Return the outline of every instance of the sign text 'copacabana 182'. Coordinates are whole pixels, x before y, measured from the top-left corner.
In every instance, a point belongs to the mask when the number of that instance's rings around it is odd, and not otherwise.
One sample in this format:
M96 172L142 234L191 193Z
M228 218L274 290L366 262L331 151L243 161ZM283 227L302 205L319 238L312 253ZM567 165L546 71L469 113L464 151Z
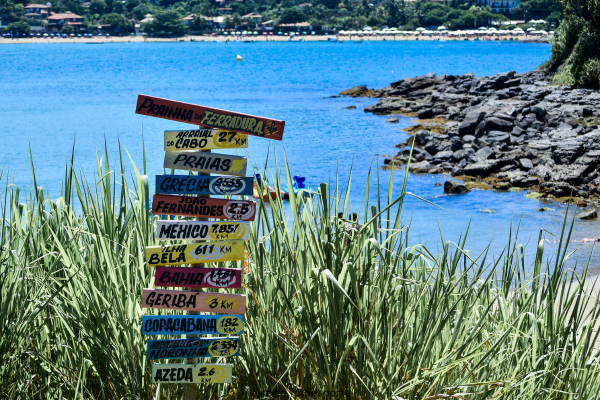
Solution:
M192 175L156 175L156 193L163 194L185 194L208 195L246 195L251 196L253 193L253 177L206 176Z
M241 269L219 268L162 267L156 267L155 278L155 286L174 287L220 288L237 289L241 288Z
M230 383L232 379L232 364L152 364L152 383Z
M148 353L148 359L153 360L204 357L222 357L239 356L239 337L217 337L215 338L172 339L170 340L150 340L147 347Z
M165 140L164 151L192 150L226 149L233 148L248 148L248 137L247 135L232 131L215 129L203 129L201 130L193 130L165 131Z
M168 335L191 334L218 334L235 335L243 333L244 329L244 315L148 315L143 316L143 335Z
M139 94L135 112L138 114L156 117L212 128L226 129L264 138L278 140L282 140L285 123L284 121L235 112L182 102L170 100L162 98Z
M154 246L145 248L145 256L148 267L170 265L193 264L199 264L211 262L219 262L243 260L245 257L245 242L241 240L233 240L229 241L224 241L200 243L171 245L165 246Z
M245 314L246 299L246 295L189 291L168 290L156 289L144 289L141 304L142 308L150 308L194 311L203 312L224 313Z
M255 217L256 207L256 203L251 201L216 199L204 198L191 196L171 195L164 195L156 194L153 198L152 214L157 214L172 215L192 217L226 219L231 219L245 221L253 221Z
M246 177L247 163L247 158L245 157L204 152L200 151L171 151L165 153L164 163L163 165L165 169L173 169L193 171L204 173L222 174L242 177Z
M159 240L248 240L250 235L249 222L233 221L195 221L173 220L157 220L156 235Z

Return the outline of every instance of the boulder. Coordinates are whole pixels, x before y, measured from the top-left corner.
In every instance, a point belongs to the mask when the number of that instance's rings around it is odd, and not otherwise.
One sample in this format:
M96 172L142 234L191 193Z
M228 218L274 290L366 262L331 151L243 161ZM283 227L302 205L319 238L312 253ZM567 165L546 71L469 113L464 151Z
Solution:
M424 109L419 111L418 112L418 118L421 119L430 119L434 117L435 115L434 111L431 109Z
M584 107L581 111L581 116L584 118L593 116L593 111L591 108Z
M497 172L501 168L510 163L510 160L503 159L497 160L491 160L483 160L466 166L463 170L465 175L486 177L493 173Z
M342 95L344 95L352 97L359 97L364 93L368 91L367 86L365 85L359 85L361 86L356 86L340 93Z
M506 119L501 119L496 117L492 117L485 120L485 124L484 129L487 132L495 131L510 132L512 131L514 124Z
M528 175L531 176L536 176L544 180L549 180L551 176L551 169L548 167L544 165L538 165L528 171Z
M521 167L522 168L527 171L531 170L533 168L533 164L531 160L527 158L522 158L518 160Z
M510 137L509 133L498 131L493 131L488 133L487 138L488 142L489 142L493 145L495 145L501 143L510 143Z
M494 153L492 149L489 147L482 147L478 151L477 150L473 156L474 159L480 161L489 159Z
M473 111L466 114L458 129L458 132L460 136L470 135L474 134L477 127L482 120L485 114L482 112L477 111Z
M386 121L388 123L399 123L399 118L387 118Z
M551 175L551 180L555 182L567 182L573 184L580 182L586 174L588 172L589 166L581 165L557 165L552 168L550 175Z
M449 160L453 155L453 151L449 150L445 150L437 153L433 156L434 159Z
M473 143L476 139L476 137L472 135L466 135L462 137L463 144L464 143Z
M585 211L575 216L579 219L585 220L596 219L598 215L597 216L597 211L596 209L592 209L592 210Z
M450 180L445 181L444 186L444 193L455 194L461 194L466 193L470 191L465 185L460 182L452 179Z

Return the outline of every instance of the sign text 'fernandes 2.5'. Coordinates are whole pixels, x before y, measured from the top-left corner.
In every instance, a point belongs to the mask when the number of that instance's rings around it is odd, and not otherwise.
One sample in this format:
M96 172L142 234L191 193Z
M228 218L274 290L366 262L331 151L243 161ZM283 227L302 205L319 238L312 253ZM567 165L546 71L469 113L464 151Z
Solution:
M218 334L235 335L243 333L244 329L244 319L243 315L145 315L143 318L143 335L169 335L192 334Z
M171 265L192 264L199 264L213 262L236 261L245 259L245 241L241 240L231 240L229 241L205 242L189 244L180 244L164 246L153 246L145 248L145 257L148 267Z
M203 312L224 313L245 314L246 299L246 295L189 291L166 290L156 289L144 289L141 304L142 308L150 308L194 311Z
M244 221L253 221L255 218L256 207L255 202L250 201L217 199L203 198L190 196L170 195L164 195L156 194L153 198L152 214L174 215L192 217L224 219L232 219Z
M136 106L136 113L139 114L172 120L212 128L225 129L274 140L282 140L283 133L285 125L284 121L251 115L193 104L140 94Z

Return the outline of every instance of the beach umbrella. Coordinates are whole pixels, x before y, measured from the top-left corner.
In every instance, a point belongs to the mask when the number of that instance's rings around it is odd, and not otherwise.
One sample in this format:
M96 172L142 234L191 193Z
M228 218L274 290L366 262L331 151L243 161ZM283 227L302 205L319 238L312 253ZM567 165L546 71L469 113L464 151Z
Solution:
M283 32L279 31L278 34L279 35L283 35Z
M77 34L77 37L82 37L82 35L81 34Z
M135 33L130 33L130 36L135 36Z
M254 35L258 35L258 32L256 31L253 32Z
M427 29L420 27L415 30L419 31L424 31Z
M267 35L267 32L264 32L261 34L266 35Z
M306 32L302 32L302 35L306 35L309 33Z
M28 35L33 37L34 35L35 34L31 33Z
M440 26L436 29L441 30L446 30L448 29L444 26Z
M536 30L533 28L528 28L527 31L530 32L531 32Z
M269 32L269 35L273 35L273 32Z
M48 34L44 33L43 36L44 37L48 37Z
M224 32L221 34L225 35L229 35L229 32Z
M312 35L316 35L316 32L312 31L311 34Z

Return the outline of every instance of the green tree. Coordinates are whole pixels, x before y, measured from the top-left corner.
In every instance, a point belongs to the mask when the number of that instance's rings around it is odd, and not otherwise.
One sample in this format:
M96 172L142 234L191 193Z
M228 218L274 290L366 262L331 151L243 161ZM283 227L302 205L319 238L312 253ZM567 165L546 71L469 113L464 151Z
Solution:
M66 24L64 24L61 29L61 32L65 34L72 34L76 31L75 30L74 26Z
M404 0L389 0L384 4L387 8L388 17L387 24L391 26L397 26L405 24L407 20L406 5Z
M235 13L242 15L248 14L246 6L243 3L239 2L234 2L228 7L232 8L232 12Z
M125 33L131 31L133 27L131 22L125 17L119 14L115 13L107 14L102 16L101 21L103 25L110 25L109 31L117 33Z
M206 20L200 16L197 15L193 18L191 26L194 30L201 30L199 31L206 29L208 25Z
M8 25L5 29L6 32L11 32L14 34L28 34L31 32L31 28L27 22L23 20L19 20Z
M145 3L142 3L137 5L137 6L133 8L132 13L133 14L135 19L139 21L145 18L145 15L151 13L150 7Z
M281 14L280 23L286 23L284 24L295 23L304 22L306 19L306 17L301 9L296 7L291 8L287 8L283 9Z
M98 14L101 15L105 13L108 9L109 8L107 4L104 0L92 0L90 3L89 11L94 14Z
M156 34L165 34L179 36L184 34L186 28L180 16L176 11L164 10L163 11L159 11L154 14L154 21L150 22L144 29L144 32Z

